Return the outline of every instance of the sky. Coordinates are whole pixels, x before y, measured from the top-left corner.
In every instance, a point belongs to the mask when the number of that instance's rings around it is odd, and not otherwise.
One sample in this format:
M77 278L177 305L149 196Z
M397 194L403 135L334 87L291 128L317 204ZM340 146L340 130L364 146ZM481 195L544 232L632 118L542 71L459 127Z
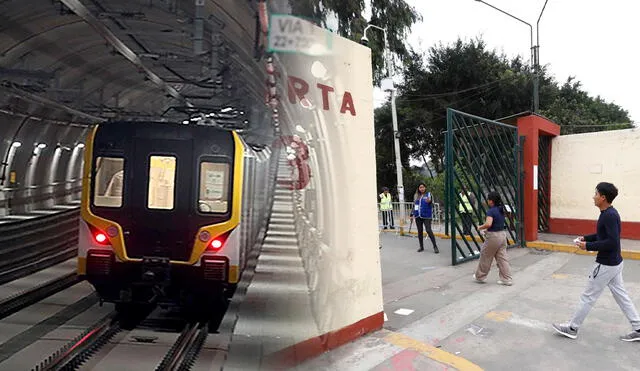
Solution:
M539 56L541 65L548 65L549 71L559 83L564 83L569 76L575 76L582 84L582 88L593 96L600 95L606 102L614 102L628 111L633 122L640 122L640 99L637 90L640 85L640 73L637 68L639 56L637 38L640 33L640 0L549 0L540 22ZM473 0L405 0L422 15L423 21L414 26L407 40L413 47L424 51L440 42L444 44L453 42L459 37L467 40L481 35L488 47L504 53L509 57L521 55L525 61L530 61L530 30L528 26L480 2ZM536 21L546 0L485 0L490 4L507 12L533 25L534 45L536 41ZM386 94L378 89L374 95L377 105L383 104Z

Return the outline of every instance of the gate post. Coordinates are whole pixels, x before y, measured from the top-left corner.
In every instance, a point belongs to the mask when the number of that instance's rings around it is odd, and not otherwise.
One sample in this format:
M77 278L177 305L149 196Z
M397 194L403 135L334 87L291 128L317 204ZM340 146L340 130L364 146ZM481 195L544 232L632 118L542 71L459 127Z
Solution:
M523 151L524 181L523 199L524 209L523 215L524 225L524 237L525 241L535 241L538 237L538 182L539 136L544 135L554 137L560 135L560 126L539 115L533 114L517 118L518 135L525 138Z

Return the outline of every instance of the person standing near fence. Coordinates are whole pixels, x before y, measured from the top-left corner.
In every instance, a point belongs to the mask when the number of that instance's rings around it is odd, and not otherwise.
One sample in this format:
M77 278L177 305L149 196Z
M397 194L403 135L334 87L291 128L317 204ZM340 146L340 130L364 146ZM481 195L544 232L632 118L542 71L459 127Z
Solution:
M471 230L473 221L472 220L472 215L473 211L472 204L474 202L473 198L467 190L463 184L462 188L462 192L460 192L460 196L461 202L459 203L458 210L462 220L463 228L463 235L470 235L472 234Z
M620 235L621 231L621 221L618 212L611 204L618 194L618 189L611 183L602 182L597 185L593 200L595 205L600 211L596 229L597 233L578 238L575 242L578 247L583 250L598 252L595 263L589 275L587 286L582 294L578 308L568 324L553 324L554 330L560 334L576 340L579 328L603 291L608 286L614 298L631 325L633 331L619 338L623 341L630 342L640 341L640 317L633 302L625 289L622 275L623 269L623 259L621 253Z
M426 191L426 187L425 184L421 183L416 191L414 195L414 210L411 217L415 219L418 234L419 246L418 252L424 251L423 242L423 225L433 245L434 252L439 253L435 237L432 230L433 206L433 198L431 193Z
M383 219L383 223L384 229L395 229L394 224L393 210L392 201L392 197L387 187L383 187L383 192L379 195L380 199L380 208L382 215Z
M512 280L507 252L507 233L505 229L505 212L503 203L500 196L497 192L490 192L487 196L487 202L489 207L484 225L478 226L478 230L487 230L485 240L481 249L479 262L476 271L473 276L474 280L479 283L484 283L489 273L494 257L496 260L499 271L499 279L496 283L508 286L512 286Z

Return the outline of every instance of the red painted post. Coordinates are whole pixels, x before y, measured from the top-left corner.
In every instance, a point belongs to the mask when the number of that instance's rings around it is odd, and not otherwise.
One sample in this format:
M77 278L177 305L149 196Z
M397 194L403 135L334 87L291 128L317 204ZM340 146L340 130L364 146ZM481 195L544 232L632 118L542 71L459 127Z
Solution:
M524 235L525 241L533 241L537 240L538 234L538 178L539 142L540 135L557 136L560 134L560 126L540 116L534 115L530 115L518 118L517 122L518 132L518 136L525 136L525 142L523 150L523 166L525 175L524 180L523 198L524 208Z

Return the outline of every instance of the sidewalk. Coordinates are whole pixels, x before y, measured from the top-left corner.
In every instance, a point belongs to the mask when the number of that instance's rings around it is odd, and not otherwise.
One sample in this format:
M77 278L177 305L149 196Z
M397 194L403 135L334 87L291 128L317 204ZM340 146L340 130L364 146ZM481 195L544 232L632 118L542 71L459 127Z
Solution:
M383 232L381 255L383 275L384 310L387 318L384 329L300 365L296 370L507 370L511 369L526 370L635 370L640 362L637 344L620 342L617 337L628 332L631 328L609 292L603 294L585 322L576 341L555 335L550 323L567 321L575 309L587 281L588 272L595 257L519 248L509 249L515 286L507 287L496 284L497 270L494 264L486 284L476 284L471 277L478 262L474 261L455 266L450 265L450 240L437 239L441 254L434 254L427 242L425 252L417 253L417 239ZM625 285L635 304L640 308L640 261L625 261Z
M529 241L526 243L527 247L539 250L545 250L570 253L582 255L593 256L597 254L595 252L583 251L576 247L573 241L577 236L571 235L554 234L548 233L538 233L538 240L534 241ZM640 260L640 240L621 239L622 255L624 259L633 260ZM450 237L445 234L444 224L438 223L431 226L435 236L442 239L449 239ZM417 236L416 226L405 225L403 231L406 235ZM381 230L386 234L400 235L400 230L398 226L394 229ZM459 234L456 238L462 238ZM468 239L472 237L465 237ZM475 238L479 238L477 235Z

